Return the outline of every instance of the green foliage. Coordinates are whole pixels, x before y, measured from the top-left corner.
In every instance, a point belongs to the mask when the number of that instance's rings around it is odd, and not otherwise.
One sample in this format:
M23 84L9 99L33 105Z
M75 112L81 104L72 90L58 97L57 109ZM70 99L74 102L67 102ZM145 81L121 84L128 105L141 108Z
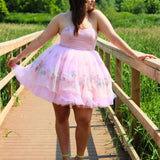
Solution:
M159 26L160 24L160 15L158 14L138 14L138 15L127 12L116 12L111 10L110 9L106 15L111 22L114 28L115 27L122 27L126 28L130 27L134 28L138 27L139 28L143 28L155 26Z
M115 0L115 7L116 11L121 12L121 11L125 11L137 14L138 13L150 13L154 14L156 13L160 13L160 0Z
M141 51L141 52L153 54L160 57L159 53L160 53L159 43L160 39L159 35L160 33L160 29L159 25L155 26L154 23L156 22L155 20L160 18L159 15L146 15L148 14L137 15L129 14L125 15L128 18L132 28L127 28L124 19L122 18L124 15L118 14L121 16L122 24L121 22L120 25L121 27L115 27L116 32L131 46L135 50ZM158 151L158 147L151 137L144 128L141 124L134 119L131 119L131 112L129 108L123 104L121 106L121 111L123 118L123 124L125 127L127 136L130 137L132 142L131 131L131 124L133 120L137 122L137 127L133 129L136 131L133 137L137 136L142 137L138 146L134 146L139 155L141 159L148 160L152 159L157 160L159 159ZM160 98L159 94L160 90L160 84L159 84L153 80L142 74L141 75L141 108L159 129L160 127L160 102ZM127 93L127 95L131 96L131 68L123 62L122 64L122 86L123 90ZM111 57L111 74L113 79L115 79L115 58ZM100 35L103 39L105 37ZM113 24L115 26L115 20ZM138 22L138 24L135 23Z
M63 12L67 12L65 11L69 10L69 0L56 0L55 5Z
M6 138L10 135L8 134L14 133L18 135L19 137L19 133L17 133L17 132L12 130L10 131L7 130L9 129L6 129L4 135Z
M65 11L69 10L69 5L68 1L70 0L5 0L6 1L7 7L10 12L23 12L40 13L44 12L47 13L56 14L62 12L67 12ZM137 14L140 13L160 13L160 1L158 0L96 0L96 6L103 12L107 12L108 8L110 8L119 12L123 11ZM3 0L1 0L1 1L5 1Z
M121 10L124 11L125 11L137 14L138 13L144 13L145 11L145 7L144 0L123 0L121 3Z
M5 0L7 7L10 12L17 12L21 10L18 8L22 7L20 5L20 0Z
M24 13L26 14L22 13L11 13L6 17L5 16L4 21L8 23L27 23L31 24L29 23L40 24L48 24L53 18L56 14L40 13Z
M6 0L7 8L8 6L9 11L14 12L24 12L39 13L44 12L54 14L52 13L57 13L61 12L61 8L60 10L56 4L55 6L56 0Z
M103 12L106 12L107 8L112 8L113 9L115 4L115 0L97 0L96 3L97 7Z
M16 24L10 23L12 24L6 23L8 24L2 23L0 23L0 42L3 42L18 38L19 37L24 36L31 33L38 31L43 30L45 29L46 25L34 24ZM2 75L5 71L3 70L5 70L7 66L4 61L4 64L0 63L0 67L1 66L3 67L0 69L2 72L2 74L0 74L0 77L4 77ZM4 55L2 56L0 56L0 60L6 59L6 56Z
M9 14L8 10L6 6L6 4L4 0L0 0L0 21L2 21L6 15L7 16Z
M145 1L146 9L147 9L146 13L154 13L152 14L156 13L160 13L160 1L158 0L143 0Z
M116 11L120 12L121 10L121 2L124 0L115 0L115 7Z

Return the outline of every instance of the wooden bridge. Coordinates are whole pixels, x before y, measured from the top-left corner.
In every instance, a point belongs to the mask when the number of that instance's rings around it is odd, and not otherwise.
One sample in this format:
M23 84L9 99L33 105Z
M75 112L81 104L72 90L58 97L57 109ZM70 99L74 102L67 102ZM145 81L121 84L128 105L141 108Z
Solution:
M107 42L102 39L98 38L97 44L97 48L103 60L104 56L105 64L109 71L111 66L110 61L112 55L116 60L116 66L115 83L113 80L113 89L118 97L115 102L115 112L110 105L107 109L99 111L95 109L93 113L91 125L91 133L85 154L85 159L96 160L100 159L105 160L103 159L139 160L139 157L129 140L121 123L122 119L120 112L120 106L122 102L126 104L136 118L143 126L151 136L160 149L160 130L146 115L139 107L140 105L140 72L146 75L160 84L160 61L158 60L148 59L143 62L137 61L129 57L117 48L108 42ZM10 99L8 103L0 113L0 160L52 160L56 159L57 160L61 159L61 155L59 146L54 126L55 117L52 104L33 95L32 93L17 82L16 91L13 95L12 90L12 86L10 82L15 75L13 70L8 69L9 74L0 81L0 90L7 86L9 93ZM34 39L43 31L40 31L8 42L0 43L0 56L5 55L9 58L13 56L13 52L18 54ZM131 66L131 98L122 90L121 65L121 61ZM72 138L70 140L70 152L73 158L76 154L74 135L75 127L76 127L72 110L71 108L70 123L70 133ZM25 65L36 55L37 50L23 60L20 65ZM108 118L111 120L107 122L105 118L102 119L101 113L102 112L103 117L106 117L106 111L107 110L109 113ZM53 43L58 43L59 37L54 39ZM122 139L114 138L116 137L122 137ZM19 106L17 107L11 107L13 106Z

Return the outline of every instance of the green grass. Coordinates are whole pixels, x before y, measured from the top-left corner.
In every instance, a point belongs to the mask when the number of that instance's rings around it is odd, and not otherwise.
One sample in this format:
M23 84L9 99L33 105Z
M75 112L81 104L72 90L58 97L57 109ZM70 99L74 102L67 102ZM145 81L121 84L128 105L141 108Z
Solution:
M127 27L133 28L137 27L139 28L143 28L155 26L159 26L160 24L160 14L138 14L136 15L131 13L125 12L119 12L121 13L116 12L113 10L108 10L105 15L107 16L107 17L111 22L114 28L115 27L120 27L129 28Z
M31 24L35 23L38 24L36 23L43 24L48 24L52 19L55 15L50 14L46 13L24 13L26 14L22 13L10 13L6 18L5 16L4 22L9 23L33 23Z
M10 40L15 39L28 34L42 30L44 30L46 26L45 25L35 24L17 24L19 25L12 23L7 23L9 24L4 23L0 23L0 43L3 42Z
M148 27L144 28L141 29L137 27L133 28L129 28L119 27L115 28L115 30L120 37L126 42L127 42L129 46L135 50L145 53L153 54L154 55L160 58L160 49L159 45L160 41L160 27L158 26L154 26L149 28ZM101 33L100 36L101 37L107 40Z
M0 23L0 42L4 42L13 39L15 39L22 36L45 29L45 25L31 24L10 24ZM11 97L9 96L9 92L6 86L1 90L0 95L0 110L5 107ZM7 59L6 55L4 55L0 57L0 80L2 79L8 74L7 69ZM16 89L16 84L17 82L15 77L9 82L12 86L12 93L15 93ZM36 57L40 54L51 45L51 40L48 42L43 46L35 57ZM13 51L15 57L16 56L15 53L17 52Z
M160 58L160 54L159 56L160 50L159 46L160 38L159 39L160 31L160 27L158 26L154 26L150 27L142 28L134 27L136 28L131 28L119 27L115 28L116 31L120 36L123 39L134 49L145 53L149 53L155 55ZM160 84L149 78L143 74L141 74L141 108L153 122L153 123L157 125L158 128L160 128L160 95L159 97L160 89ZM135 132L136 132L134 136L138 136L143 138L140 139L140 144L136 147L135 148L142 159L151 160L149 159L158 160L159 158L158 147L147 132L139 122L137 122L137 127L135 128ZM131 96L131 71L130 66L129 66L124 63L122 63L122 87L125 92L130 96ZM130 129L132 121L131 118L131 113L129 109L123 103L121 106L121 111L123 118L123 124L127 130L126 131L129 137L130 137ZM111 64L112 68L111 70L112 78L115 79L115 60L112 56ZM99 35L103 38L106 39L103 35Z
M105 14L111 22L114 28L115 27L127 27L136 28L134 27L143 28L155 26L159 26L160 24L160 14L143 14L135 15L127 12L123 12L119 13L109 8L108 11L106 8ZM45 13L10 13L6 18L5 16L4 22L9 23L30 23L48 24L52 19L55 15L53 15Z

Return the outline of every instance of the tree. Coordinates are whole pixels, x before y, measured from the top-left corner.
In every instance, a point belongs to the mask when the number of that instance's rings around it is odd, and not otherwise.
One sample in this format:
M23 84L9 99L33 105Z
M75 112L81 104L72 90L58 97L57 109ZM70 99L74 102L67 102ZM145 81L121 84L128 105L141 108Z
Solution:
M115 7L116 11L120 12L121 10L121 4L123 0L115 0Z
M0 0L0 21L2 21L3 20L5 16L9 14L8 10L6 6L6 4L4 0Z
M65 11L69 10L69 4L68 0L56 0L55 5L60 9L61 9L62 12L67 12Z
M60 10L56 5L55 6L56 0L6 0L7 6L9 9L9 11L14 12L24 12L39 13L43 12L50 13L57 13L61 12L61 8Z
M18 12L20 7L20 0L5 0L7 8L8 8L9 12Z
M115 0L108 0L106 1L108 6L108 7L115 8Z
M147 13L151 13L149 14L153 13L152 14L156 13L160 13L160 1L158 0L145 0L146 10L147 8Z
M106 8L108 5L107 1L105 0L97 0L96 3L98 8L103 12L105 12Z
M140 13L144 13L146 10L144 2L144 0L123 0L121 3L121 11L125 11L137 14Z

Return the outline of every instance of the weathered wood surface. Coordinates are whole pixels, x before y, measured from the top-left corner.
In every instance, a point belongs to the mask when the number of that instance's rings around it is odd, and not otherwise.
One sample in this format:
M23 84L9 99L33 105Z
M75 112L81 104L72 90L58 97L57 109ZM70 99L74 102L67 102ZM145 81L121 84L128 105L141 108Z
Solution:
M115 92L128 107L131 111L132 113L136 118L143 126L151 136L157 145L160 147L160 130L148 117L139 107L119 86L114 82L113 83L113 88Z
M15 102L16 104L16 97L18 97L20 93L21 93L24 88L24 87L25 86L21 85L14 95L13 95L8 103L5 107L0 113L0 128L3 123L7 115L12 107Z
M35 96L28 90L24 89L19 97L20 105L17 107L12 107L5 120L0 130L0 160L60 160L61 156L60 149L58 143L54 125L55 121L55 118L52 103L46 101L39 98ZM85 159L96 160L100 159L104 160L107 159L116 160L118 159L129 160L128 154L120 147L116 145L116 142L114 141L107 145L104 145L116 135L111 124L105 125L102 119L100 112L94 109L91 125L91 133L88 145L85 154ZM72 157L76 156L75 139L75 130L76 126L72 109L71 108L70 120L70 149ZM6 137L4 136L6 130L11 131L15 131L16 133L12 132ZM116 151L116 146L118 151Z
M106 52L111 55L123 62L124 62L133 68L146 75L157 82L160 83L160 59L149 59L147 58L144 62L135 60L134 59L125 54L120 50L112 44L111 43L104 40L100 38L98 38L97 45L98 47ZM142 54L145 54L137 51L136 51L134 51L138 54L144 55Z
M120 136L122 139L125 145L125 147L129 154L132 160L140 160L140 159L137 153L131 143L127 143L129 142L129 138L128 138L124 129L117 117L115 113L111 107L110 105L108 108L110 116L111 116L112 120L113 120L117 130L118 130L118 133L122 136Z
M0 43L0 56L1 56L20 47L23 47L21 46L25 45L33 40L40 35L43 31L38 31L40 32L36 32L22 37L12 40L6 42Z

